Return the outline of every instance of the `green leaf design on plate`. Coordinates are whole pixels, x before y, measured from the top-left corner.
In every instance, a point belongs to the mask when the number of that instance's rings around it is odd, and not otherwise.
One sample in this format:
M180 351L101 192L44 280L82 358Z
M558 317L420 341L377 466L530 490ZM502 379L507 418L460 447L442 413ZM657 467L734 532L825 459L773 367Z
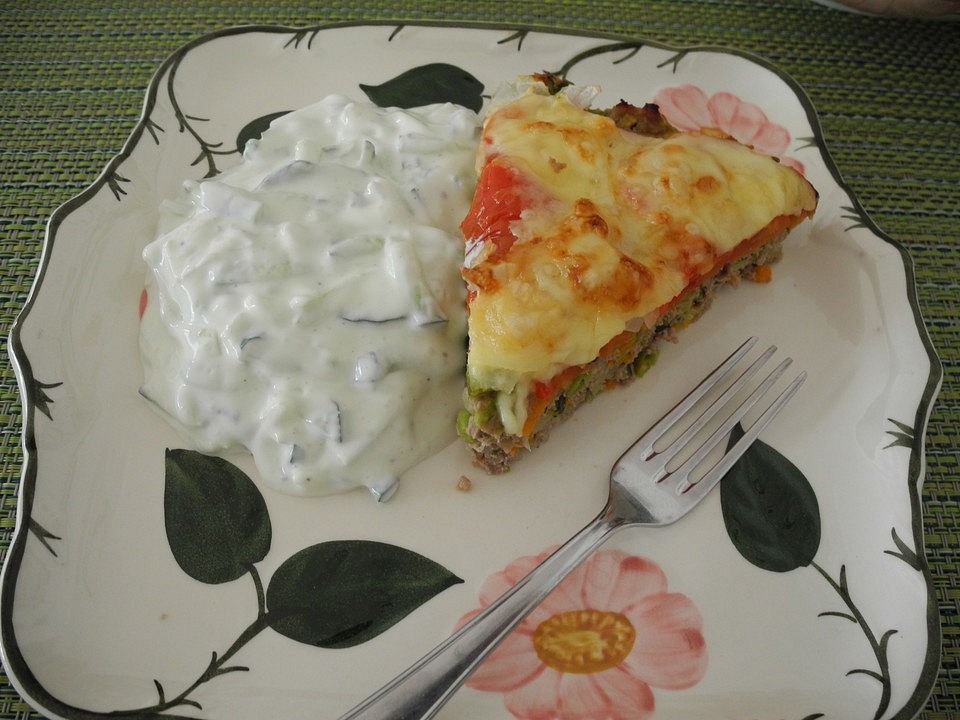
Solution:
M478 112L482 105L483 84L467 71L448 63L433 63L413 68L379 85L360 84L360 87L370 100L382 107L412 108L437 103L452 102Z
M438 564L421 555L397 546L373 541L343 540L320 543L304 549L293 555L278 568L270 580L266 595L268 624L276 631L299 642L326 648L345 648L360 644L380 634L425 602L448 587L463 581Z
M122 176L114 170L112 170L107 177L107 185L113 194L116 200L121 200L121 196L126 195L127 191L122 187L121 183L127 183L131 181L127 178Z
M848 611L828 611L819 613L819 617L838 617L849 621L859 627L870 645L878 665L878 669L858 668L848 671L847 675L865 675L878 681L881 685L881 695L873 720L879 720L884 714L889 706L892 690L890 667L887 654L889 639L899 631L895 629L886 630L878 639L851 595L846 574L846 566L841 564L838 579L832 578L829 573L815 562L810 562L811 566L829 583L846 605Z
M575 65L591 57L611 52L628 51L625 55L612 62L618 64L627 60L637 54L644 44L640 42L617 42L592 48L579 53L565 63L555 73L565 79ZM687 51L683 51L677 55L673 65L676 70L676 64ZM664 65L672 61L667 60Z
M497 41L498 45L506 44L510 42L517 41L517 50L520 51L524 40L530 31L523 28L523 30L518 30L507 37Z
M160 142L157 132L165 132L163 128L151 118L147 117L143 124L145 128L151 136L155 144L159 146Z
M866 226L856 208L849 206L841 206L841 209L846 212L841 214L841 217L851 222L844 228L844 232L846 232L854 229L865 228Z
M307 38L306 46L308 50L312 49L312 45L321 29L319 26L311 29L307 28L299 30L294 32L291 37L284 45L285 48L292 45L295 49L299 48L302 41Z
M920 556L900 538L895 528L891 528L891 536L898 550L897 551L889 550L884 550L884 553L899 558L918 571L922 570L922 562Z
M818 549L820 540L820 517L816 495L806 478L788 459L761 441L756 441L724 477L720 484L722 512L728 535L743 557L760 568L777 572L786 572L811 563ZM739 423L731 434L730 447L744 434Z
M911 426L888 417L889 421L900 430L888 430L885 432L894 439L887 445L883 448L900 447L912 448L914 441L914 430Z
M31 377L28 381L28 390L31 399L38 410L52 420L50 406L54 401L46 391L61 386L63 382L48 383L44 383Z
M57 557L57 553L51 545L50 540L61 540L62 538L48 531L38 522L32 518L28 522L28 528L39 540L44 548L50 552L55 557Z
M279 111L262 116L251 121L240 130L237 136L236 143L237 152L242 154L248 141L258 139L262 136L263 132L268 129L272 121L290 112L291 111Z
M680 50L666 60L657 65L658 68L662 68L668 65L672 65L672 72L676 74L679 64L686 56L690 52L687 50Z
M164 495L165 525L169 545L178 564L188 575L204 583L217 584L232 581L248 572L253 563L263 559L270 547L272 534L270 520L263 497L251 479L238 468L224 459L182 449L167 449L165 460L165 491Z

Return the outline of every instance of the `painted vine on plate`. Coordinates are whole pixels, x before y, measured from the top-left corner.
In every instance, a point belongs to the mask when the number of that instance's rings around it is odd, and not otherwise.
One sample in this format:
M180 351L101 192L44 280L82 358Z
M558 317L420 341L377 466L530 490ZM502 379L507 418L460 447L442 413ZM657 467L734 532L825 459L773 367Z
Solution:
M30 384L28 401L49 419L53 419L51 413L50 406L55 402L46 391L61 386L63 382L45 383L33 378Z
M740 554L757 567L774 572L786 572L805 566L812 567L829 585L843 603L843 609L823 611L819 617L844 619L857 626L872 651L876 667L851 668L847 675L866 675L880 684L880 695L874 715L875 720L883 716L889 706L892 691L887 643L898 630L888 629L878 634L858 607L848 584L846 565L841 565L836 577L814 561L820 542L820 517L815 493L802 473L774 449L757 440L721 482L721 505L728 535ZM670 123L682 130L713 127L803 173L805 168L800 162L785 154L792 140L788 129L770 121L761 108L726 92L719 92L709 95L694 85L661 88L654 100ZM894 527L891 534L898 551L884 551L920 570L919 557L899 538ZM891 419L899 431L887 431L895 438L887 447L913 445L912 428ZM843 208L853 214L845 217L856 222L847 230L863 226L854 208ZM731 436L731 446L743 434L739 425Z
M437 62L415 67L379 84L359 84L360 89L375 103L383 107L411 108L436 103L453 102L479 113L483 102L483 84L466 70L450 64ZM274 119L290 111L279 111L254 119L239 132L236 142L230 147L223 142L206 139L197 127L210 119L188 113L182 106L175 91L175 83L182 55L171 66L167 77L166 90L178 128L178 133L191 135L200 149L190 166L205 166L204 180L220 173L217 157L242 154L247 140L258 138ZM296 50L303 44L307 50L311 49L322 27L313 27L294 31L283 47ZM118 201L127 193L121 184L130 181L113 169L107 179L107 185ZM152 117L143 121L154 142L159 145L159 133L165 130ZM518 50L526 32L520 32L508 40L518 39ZM399 24L388 39L393 38L404 26Z
M444 567L415 552L391 544L361 540L324 541L296 552L281 564L265 584L256 566L270 551L272 528L265 501L255 483L237 467L221 458L181 449L168 449L165 454L164 520L168 543L178 566L188 575L201 583L218 585L249 577L254 591L257 609L256 618L239 632L235 641L222 652L214 651L198 678L174 695L169 695L161 680L153 680L158 700L151 705L94 716L118 716L147 719L179 717L166 712L183 706L203 709L191 696L201 685L227 674L248 671L248 667L232 663L235 655L256 636L268 629L301 643L328 649L350 648L378 636L438 593L463 581Z
M504 708L519 720L537 720L564 712L570 717L648 718L656 710L653 688L679 690L695 686L707 671L707 653L700 614L688 596L668 591L667 578L655 561L617 551L599 551L568 577L488 658L465 684L476 690L502 693ZM842 601L842 608L822 611L818 617L843 619L857 626L872 651L877 668L860 667L849 670L848 675L864 674L880 683L880 694L873 718L881 718L889 707L891 689L888 644L897 629L887 629L878 636L857 604L847 580L846 565L841 565L836 578L814 560L822 540L819 506L814 490L800 470L776 450L757 440L720 483L721 506L726 532L740 554L753 565L767 571L785 573L804 567L813 567ZM548 556L552 548L538 555L520 558L486 580L479 593L479 607L460 619L459 628ZM893 532L901 554L886 551L909 562L911 552ZM730 436L730 447L744 434L739 424ZM811 713L804 720L823 717L823 713Z
M841 565L836 577L813 560L819 548L821 530L819 508L814 490L800 470L781 454L761 441L756 441L720 483L721 506L728 535L736 548L745 559L761 569L776 572L787 572L803 567L812 567L836 593L844 607L821 612L818 617L843 619L857 626L869 645L876 663L876 668L852 668L846 675L862 674L874 679L880 684L880 695L874 715L875 720L883 716L889 706L891 694L891 678L887 652L889 640L898 630L888 629L878 635L857 605L847 581L846 565ZM738 425L731 436L729 445L733 445L744 433Z
M46 416L49 420L53 420L50 406L54 404L54 400L47 391L62 386L63 382L44 383L31 376L27 382L27 390L26 405L34 407ZM35 518L31 517L28 522L27 527L30 533L37 538L43 547L55 557L57 553L53 546L51 541L62 539L48 530L39 522Z
M203 708L191 696L200 686L223 675L249 670L243 665L231 664L236 653L267 628L298 642L329 649L350 648L374 638L441 591L463 580L423 555L394 545L364 540L340 540L323 542L304 548L283 562L265 585L256 566L270 550L272 529L264 499L251 479L225 459L188 450L166 450L164 516L168 544L177 563L188 576L207 584L223 584L249 576L256 598L257 616L222 653L214 651L200 676L174 696L155 678L156 703L142 707L105 713L84 711L88 717L186 718L168 711L184 707ZM384 106L414 107L439 102L454 102L478 111L482 103L483 85L466 71L444 62L415 67L378 85L360 85L360 89L375 103ZM206 140L194 126L207 120L184 112L173 89L179 57L168 74L167 89L180 133L191 134L201 149L191 165L206 164L205 178L218 174L216 157L242 153L247 141L259 138L273 120L288 111L279 111L252 120L241 129L232 147ZM62 384L32 382L30 402L51 420L49 390ZM48 551L56 555L49 541L61 539L31 519L28 527ZM118 201L127 193L121 184L130 181L113 170L105 182ZM305 38L309 49L319 30L296 32L285 46L298 47ZM144 125L157 145L163 128L149 117ZM140 315L146 298L140 297Z

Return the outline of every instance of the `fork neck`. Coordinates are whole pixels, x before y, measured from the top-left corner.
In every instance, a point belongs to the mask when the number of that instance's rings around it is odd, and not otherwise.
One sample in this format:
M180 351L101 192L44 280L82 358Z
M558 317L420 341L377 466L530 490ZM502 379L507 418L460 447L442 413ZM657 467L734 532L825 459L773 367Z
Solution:
M597 522L601 522L608 527L610 531L622 526L638 524L642 525L649 524L657 524L656 519L652 513L637 501L633 495L616 484L612 484L606 505L597 518Z

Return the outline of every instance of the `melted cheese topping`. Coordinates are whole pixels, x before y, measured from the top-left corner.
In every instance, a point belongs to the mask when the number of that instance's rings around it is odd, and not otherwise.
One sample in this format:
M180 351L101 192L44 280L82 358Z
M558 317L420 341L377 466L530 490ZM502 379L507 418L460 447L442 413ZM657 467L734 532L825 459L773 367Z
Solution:
M600 349L636 318L655 319L674 299L731 260L749 252L811 213L816 205L816 193L806 180L794 170L731 139L703 133L679 133L663 139L622 131L608 118L579 108L563 93L548 95L531 92L497 109L487 120L477 165L507 167L517 180L513 192L520 195L521 214L510 223L508 239L467 238L468 252L463 274L471 290L469 329L468 379L472 388L496 390L505 431L517 435L525 417L527 394L534 381L546 381L565 368L594 360Z

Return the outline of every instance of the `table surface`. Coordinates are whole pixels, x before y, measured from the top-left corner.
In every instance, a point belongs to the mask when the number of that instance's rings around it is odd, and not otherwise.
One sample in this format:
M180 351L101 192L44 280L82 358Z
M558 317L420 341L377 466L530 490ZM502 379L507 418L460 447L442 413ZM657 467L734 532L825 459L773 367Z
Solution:
M868 17L828 9L804 0L581 0L459 3L440 0L311 3L280 0L262 4L207 0L172 2L77 0L67 4L29 0L4 0L0 9L0 334L5 338L31 287L38 265L47 219L53 209L89 185L117 152L139 117L144 91L154 70L180 45L207 32L242 24L311 25L327 21L412 20L500 21L511 24L627 34L673 45L720 45L760 54L794 77L819 111L826 143L843 176L879 227L907 248L914 259L918 302L944 369L944 383L927 428L923 513L926 551L942 620L943 644L941 667L933 693L920 717L929 720L960 717L960 467L957 460L960 443L960 301L960 25L956 23ZM0 557L5 556L15 524L21 464L21 408L15 374L5 352L0 358ZM39 718L19 697L0 670L0 718Z

